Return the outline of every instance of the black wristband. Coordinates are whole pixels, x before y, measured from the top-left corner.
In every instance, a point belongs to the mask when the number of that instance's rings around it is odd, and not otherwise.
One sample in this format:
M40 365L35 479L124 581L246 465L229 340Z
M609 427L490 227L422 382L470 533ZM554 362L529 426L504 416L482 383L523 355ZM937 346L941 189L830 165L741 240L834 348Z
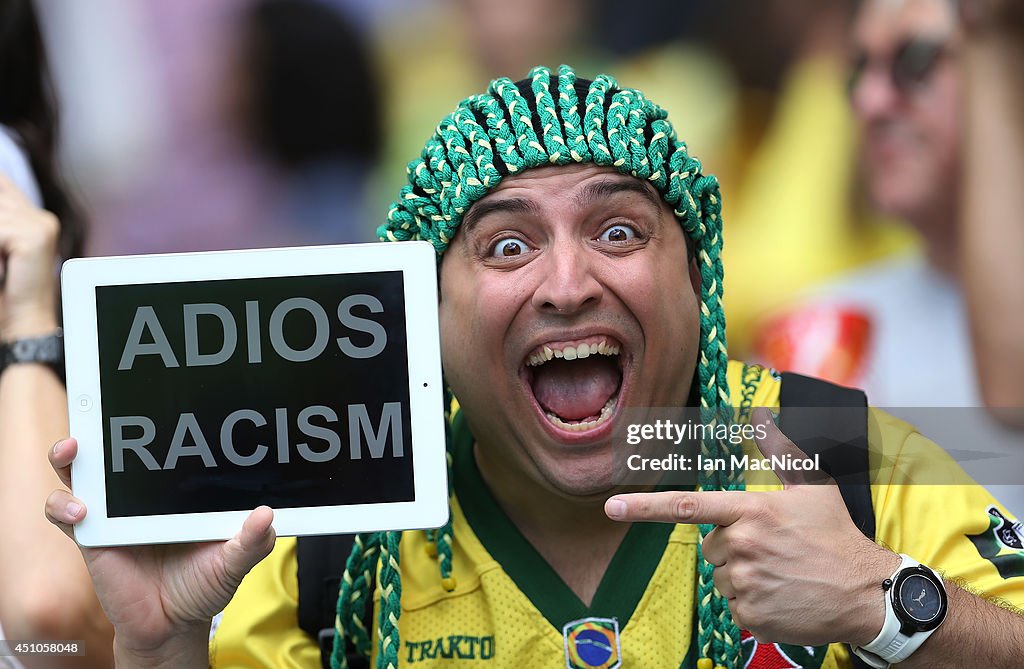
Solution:
M12 364L27 363L41 363L50 367L63 383L65 379L65 365L62 330L58 327L55 332L43 336L18 339L0 344L0 373Z

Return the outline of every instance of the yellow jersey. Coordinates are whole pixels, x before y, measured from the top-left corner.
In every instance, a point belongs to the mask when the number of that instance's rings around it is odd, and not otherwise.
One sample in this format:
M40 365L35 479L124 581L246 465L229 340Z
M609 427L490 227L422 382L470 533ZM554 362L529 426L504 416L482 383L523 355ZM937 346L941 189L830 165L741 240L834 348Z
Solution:
M473 438L458 412L453 422L453 575L457 586L451 593L442 588L437 562L423 531L404 532L401 544L402 603L400 664L428 668L451 667L632 667L695 667L694 631L698 528L690 525L636 523L629 529L589 606L579 600L500 509L481 478L472 455ZM1020 525L979 485L908 485L911 480L924 480L920 467L959 469L951 459L907 424L873 409L868 429L870 470L876 474L871 487L879 543L906 554L983 594L1024 607L1024 550ZM297 626L296 540L287 538L247 576L221 618L210 644L211 667L317 668L320 662L317 644ZM743 634L744 667L751 669L845 669L851 666L847 648L839 643L819 648L761 643ZM778 407L780 383L776 374L764 369L753 383L752 406ZM729 372L734 396L740 398L743 365L731 362ZM778 481L747 485L750 490L780 490ZM913 458L914 466L902 466L907 452L928 454L928 459Z

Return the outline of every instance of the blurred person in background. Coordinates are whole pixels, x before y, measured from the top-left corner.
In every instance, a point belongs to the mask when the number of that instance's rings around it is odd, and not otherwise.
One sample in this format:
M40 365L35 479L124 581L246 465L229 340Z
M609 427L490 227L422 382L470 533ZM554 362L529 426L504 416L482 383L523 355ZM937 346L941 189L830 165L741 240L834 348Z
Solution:
M376 165L383 136L372 120L380 104L376 71L371 54L358 31L338 7L316 0L234 0L224 3L184 2L141 5L148 20L139 27L155 43L153 73L159 93L166 98L163 148L140 163L144 182L128 193L102 199L91 250L99 254L182 251L372 241L372 228L365 216L366 185ZM358 134L338 129L360 127Z
M374 40L383 73L385 125L388 129L381 166L373 186L373 199L378 210L390 205L394 181L402 176L410 155L415 155L434 128L433 122L452 110L452 102L474 94L490 80L500 76L517 77L535 63L559 64L572 61L584 72L607 65L607 55L591 43L587 20L591 0L521 0L513 3L500 0L420 0L379 28Z
M860 169L871 203L878 209L905 221L921 236L924 252L869 266L816 289L806 301L781 319L790 323L788 339L765 346L768 363L808 374L823 371L834 381L864 387L878 406L979 406L980 398L971 359L966 316L958 281L959 255L957 228L962 126L960 110L963 82L958 62L962 41L955 10L948 0L867 0L861 5L851 32L849 100L861 131ZM856 342L842 341L843 331L860 329ZM781 331L776 322L769 330Z
M733 351L749 352L757 336L759 319L807 288L869 262L904 252L913 245L913 236L888 219L865 209L856 168L856 127L847 103L845 37L857 3L847 0L820 3L815 0L724 0L704 7L705 40L734 73L736 85L732 122L716 153L707 155L729 196L722 202L728 237L722 254L731 270L726 282L725 306L730 325L729 340ZM702 99L688 101L689 106L700 106ZM770 269L765 266L766 253L771 256ZM764 281L765 271L770 271L771 281Z
M940 400L948 406L973 406L977 396L967 346L967 332L955 279L957 188L961 125L959 115L961 76L956 62L960 38L955 12L948 0L867 0L860 4L853 26L839 43L845 46L849 72L848 99L861 131L860 174L873 208L904 221L920 235L924 252L874 264L791 298L788 304L759 323L755 346L758 357L775 367L822 376L838 383L864 387L879 406L929 406Z
M544 0L523 0L513 3L490 0L455 0L454 5L470 29L464 35L484 77L506 76L528 70L536 58L546 60L566 57L583 44L581 30L585 25L585 10L590 2L578 0L551 3Z
M872 203L882 211L902 219L921 236L923 252L872 265L812 290L787 312L769 321L766 330L775 333L762 341L762 359L773 366L864 387L872 402L907 420L948 449L963 451L965 468L1013 511L1024 509L1021 435L1002 426L1020 425L1019 411L999 409L1022 405L1021 290L1020 211L1008 206L1022 174L1007 148L1017 136L1006 116L984 108L1012 108L1012 102L997 105L1008 86L1012 50L997 30L980 31L968 50L955 4L945 0L866 0L860 7L851 34L850 103L862 131L861 172ZM982 97L968 95L964 66L970 66ZM966 61L966 53L1000 53L1001 67L982 55ZM1000 180L1006 183L1004 199L991 199ZM975 119L966 127L963 109L965 103ZM973 163L973 173L964 171L965 160ZM985 148L972 145L977 135Z
M63 185L56 166L57 116L44 48L32 3L27 0L4 0L0 5L0 261L0 508L4 509L0 527L0 637L14 640L75 640L85 645L84 657L25 657L25 667L111 666L112 628L100 608L80 554L42 519L33 501L45 490L59 484L47 462L44 444L55 441L68 430L57 300L56 262L81 254L85 220ZM5 653L0 653L0 666L19 666Z
M1024 261L1024 121L1024 5L1016 0L962 0L961 6L966 32L965 65L965 129L959 239L962 282L968 308L976 370L983 400L1004 423L1024 428Z
M282 201L275 217L291 228L297 242L349 242L374 240L367 228L366 189L368 175L377 162L383 144L377 72L362 36L346 17L320 0L260 0L247 9L241 18L242 37L232 84L237 85L234 111L238 127L271 162L283 177Z

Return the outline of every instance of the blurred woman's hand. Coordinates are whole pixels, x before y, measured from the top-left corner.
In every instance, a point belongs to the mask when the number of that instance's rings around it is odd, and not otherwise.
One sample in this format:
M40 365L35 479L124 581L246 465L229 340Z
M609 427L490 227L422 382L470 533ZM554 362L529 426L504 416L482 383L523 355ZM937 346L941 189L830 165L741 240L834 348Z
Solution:
M57 245L60 223L52 213L34 206L5 175L0 174L0 340L6 341L26 337L47 334L57 327L56 312L56 275Z

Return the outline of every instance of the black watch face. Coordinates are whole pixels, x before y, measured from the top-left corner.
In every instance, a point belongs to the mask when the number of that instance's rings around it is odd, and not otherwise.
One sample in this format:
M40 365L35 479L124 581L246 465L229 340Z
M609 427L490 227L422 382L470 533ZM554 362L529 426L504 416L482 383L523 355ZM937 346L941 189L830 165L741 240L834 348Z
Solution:
M943 610L943 601L938 586L931 580L920 574L912 574L902 581L897 594L898 600L908 617L917 623L926 624L935 620Z

